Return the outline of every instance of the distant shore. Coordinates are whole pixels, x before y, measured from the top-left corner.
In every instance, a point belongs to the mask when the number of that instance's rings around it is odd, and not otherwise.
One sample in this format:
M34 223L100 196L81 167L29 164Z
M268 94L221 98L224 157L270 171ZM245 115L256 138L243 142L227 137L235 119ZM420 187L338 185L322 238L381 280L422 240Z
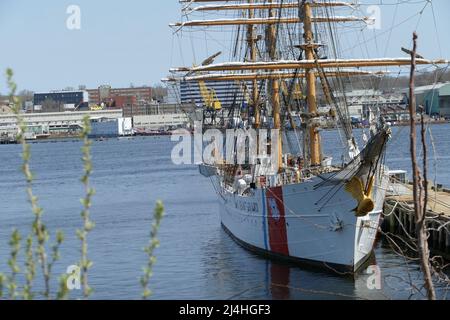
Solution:
M29 143L52 142L64 141L65 142L69 140L73 141L77 141L80 139L78 134L70 133L60 133L56 134L51 134L43 138L27 140ZM149 133L138 133L134 135L130 136L106 137L97 137L91 139L99 142L100 141L118 138L150 137L161 136L172 136L173 131L157 131ZM0 145L17 144L17 142L10 138L6 137L2 139L0 136ZM441 125L450 124L450 121L446 120L436 120L428 122L428 124L435 125ZM411 125L409 121L402 121L404 122L390 123L391 127L403 127ZM323 130L330 131L338 129L337 127L333 126L329 126L327 127L323 127ZM369 128L369 126L353 126L353 129L365 129Z

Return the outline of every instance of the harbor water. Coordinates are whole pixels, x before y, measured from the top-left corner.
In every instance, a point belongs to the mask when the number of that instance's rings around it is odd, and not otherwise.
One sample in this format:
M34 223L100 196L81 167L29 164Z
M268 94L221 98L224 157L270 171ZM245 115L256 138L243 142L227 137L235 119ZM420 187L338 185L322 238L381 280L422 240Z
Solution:
M417 264L410 262L406 265L404 259L391 250L388 244L381 239L377 244L373 263L381 272L381 289L368 287L369 274L362 273L354 280L328 272L271 261L252 254L235 243L221 228L216 196L209 180L199 175L197 166L175 166L171 160L171 151L174 144L169 137L111 139L93 142L94 173L92 183L97 192L93 200L92 218L97 225L89 236L89 257L94 263L89 275L89 281L94 291L92 299L140 299L141 291L139 280L147 260L143 249L148 243L154 205L158 199L163 200L167 211L160 230L161 247L156 251L157 261L150 284L154 299L415 299L425 298L417 293L413 297L409 280L421 287L421 275ZM53 270L55 277L52 286L55 292L57 285L57 277L79 261L80 253L76 230L81 227L81 205L79 199L83 197L83 188L79 180L82 174L80 141L48 141L32 144L32 169L35 174L34 190L44 211L44 219L54 239L55 230L63 230L66 238L61 250L61 260L56 263ZM25 184L21 170L20 145L1 145L0 150L0 259L0 271L8 275L9 237L14 228L18 228L24 237L29 233L33 217L25 192ZM432 127L432 139L428 143L430 158L430 178L450 188L450 125L437 125ZM393 139L389 146L386 162L393 169L411 170L409 155L409 128L393 128ZM340 159L339 136L336 131L324 131L325 153ZM40 275L35 281L35 292L43 289ZM80 292L75 290L71 294L71 298L80 298ZM439 294L443 297L443 288L438 288ZM359 130L358 139L363 134Z

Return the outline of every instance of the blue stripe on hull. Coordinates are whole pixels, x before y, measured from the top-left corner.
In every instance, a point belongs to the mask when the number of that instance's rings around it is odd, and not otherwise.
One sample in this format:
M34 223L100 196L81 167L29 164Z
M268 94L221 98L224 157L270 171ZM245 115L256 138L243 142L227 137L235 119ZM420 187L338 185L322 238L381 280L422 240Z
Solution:
M261 190L262 194L262 199L263 217L263 224L262 222L263 228L264 242L265 250L269 250L268 244L267 229L268 231L267 224L268 221L267 218L266 202L265 195L265 190L263 189Z

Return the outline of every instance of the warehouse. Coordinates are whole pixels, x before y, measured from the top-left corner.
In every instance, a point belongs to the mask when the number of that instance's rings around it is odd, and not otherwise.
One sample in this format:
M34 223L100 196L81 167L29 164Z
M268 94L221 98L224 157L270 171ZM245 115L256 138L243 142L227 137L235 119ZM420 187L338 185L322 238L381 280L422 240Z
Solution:
M450 118L450 81L445 83L440 83L433 85L418 87L415 90L416 95L417 105L423 107L428 115L441 117Z
M85 110L88 108L89 100L88 92L82 90L80 91L65 91L51 92L35 93L33 99L34 111L50 111L57 112L69 110Z

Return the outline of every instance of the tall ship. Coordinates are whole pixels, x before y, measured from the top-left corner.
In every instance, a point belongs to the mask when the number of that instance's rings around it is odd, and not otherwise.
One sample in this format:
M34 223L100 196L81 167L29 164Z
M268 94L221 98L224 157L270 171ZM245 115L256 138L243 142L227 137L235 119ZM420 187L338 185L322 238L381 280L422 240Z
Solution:
M348 23L371 24L370 17L342 16L336 14L340 9L353 8L356 4L338 1L300 0L250 0L234 1L180 0L183 20L171 25L175 32L198 32L201 36L210 29L220 28L220 32L228 32L233 38L222 46L230 44L229 61L215 64L222 52L209 57L200 64L173 68L167 82L195 86L203 97L201 122L202 134L212 129L225 133L235 130L235 135L223 134L228 138L225 143L213 138L212 158L200 165L200 172L211 180L218 196L222 226L231 237L246 248L266 256L314 265L346 273L356 273L372 253L382 214L386 191L389 183L388 169L385 164L385 154L391 131L374 109L370 114L370 133L363 146L359 146L354 135L345 94L346 80L353 77L378 76L383 74L376 67L407 66L411 65L411 57L366 59L340 59L339 26ZM341 135L345 151L341 160L335 161L323 153L322 128L325 118L337 127L336 133ZM222 105L213 84L228 82L237 90L235 102L227 106ZM417 64L437 64L446 62L417 58ZM213 19L201 18L215 15Z

